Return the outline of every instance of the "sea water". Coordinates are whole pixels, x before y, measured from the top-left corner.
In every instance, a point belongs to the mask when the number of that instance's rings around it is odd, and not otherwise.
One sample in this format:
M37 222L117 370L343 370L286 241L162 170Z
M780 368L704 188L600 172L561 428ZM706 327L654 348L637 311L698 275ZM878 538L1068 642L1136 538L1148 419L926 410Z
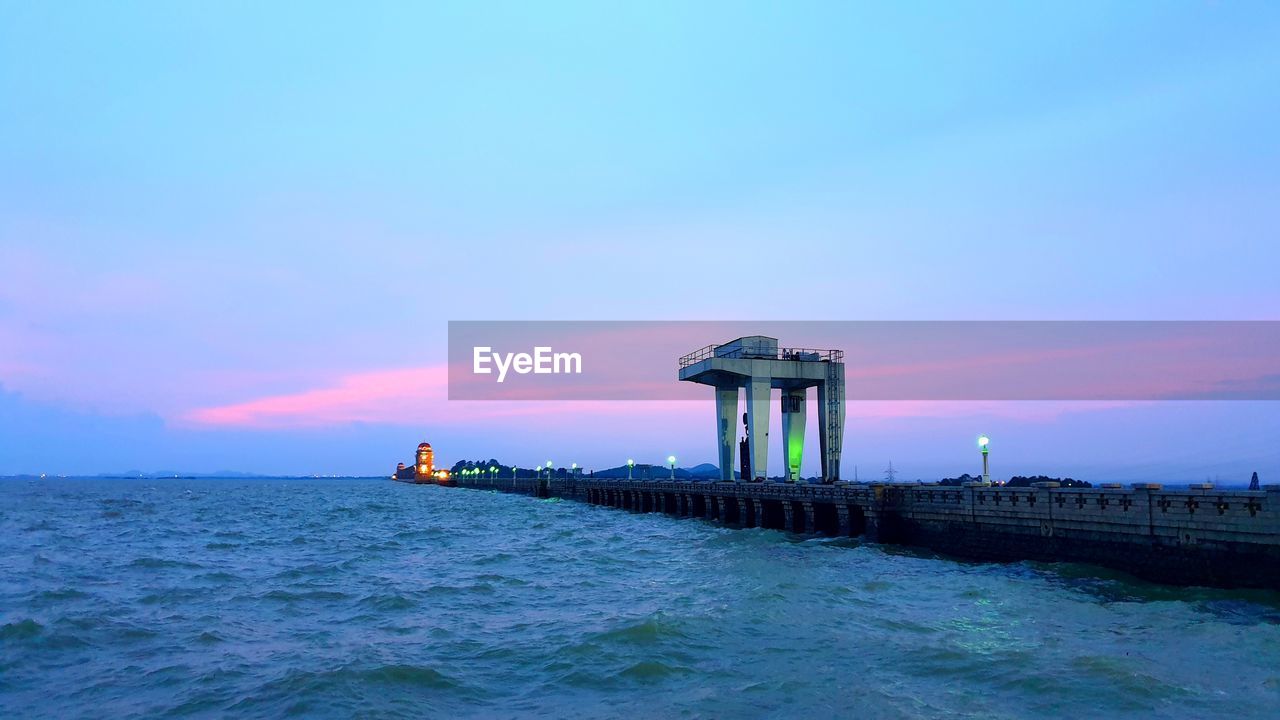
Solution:
M739 717L1113 717L1262 718L1280 714L1280 595L1159 586L1086 565L964 563L912 549L758 529L734 530L703 521L495 493L365 479L157 480L50 479L0 481L0 717Z

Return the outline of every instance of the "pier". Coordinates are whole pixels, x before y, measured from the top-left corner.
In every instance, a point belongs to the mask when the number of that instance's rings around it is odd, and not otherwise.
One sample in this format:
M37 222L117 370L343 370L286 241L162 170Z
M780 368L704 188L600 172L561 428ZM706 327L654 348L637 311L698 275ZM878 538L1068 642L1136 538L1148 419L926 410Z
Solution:
M1010 487L975 481L964 486L844 482L839 471L844 432L845 374L843 351L780 347L775 337L749 336L698 350L679 359L678 379L714 388L720 481L657 480L597 479L574 474L564 478L549 477L499 479L478 474L456 476L457 486L569 499L636 512L656 512L722 523L729 526L848 537L924 548L959 558L987 561L1081 562L1111 567L1151 581L1173 584L1280 590L1280 484L1256 490L1221 490L1208 484L1166 489L1161 484L1105 485L1099 488L1060 487L1056 482L1035 483L1032 487ZM799 482L805 430L805 403L808 389L816 390L822 465L822 483ZM770 396L776 389L781 395L786 482L766 481ZM746 393L740 474L733 469L733 437L742 394ZM984 480L987 445L983 437Z
M1091 488L910 485L835 483L629 481L624 479L459 477L458 487L579 501L634 512L656 512L746 528L761 527L797 533L860 537L868 541L920 547L958 558L987 561L1081 562L1113 568L1155 582L1235 588L1280 588L1280 485L1257 490L1223 490L1210 487L1167 489L1152 483L1127 487Z

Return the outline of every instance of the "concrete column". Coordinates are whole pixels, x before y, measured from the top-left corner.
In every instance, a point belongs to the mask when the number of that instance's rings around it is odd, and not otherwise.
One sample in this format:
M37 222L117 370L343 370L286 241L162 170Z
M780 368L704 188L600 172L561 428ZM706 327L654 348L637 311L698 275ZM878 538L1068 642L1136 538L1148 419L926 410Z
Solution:
M764 527L763 502L758 499L752 499L754 527Z
M864 536L866 540L873 542L878 542L882 539L881 524L881 512L868 506L864 511L866 527Z
M839 534L846 537L850 535L852 530L851 526L850 511L848 504L844 502L836 503L836 506Z
M826 386L826 382L819 382L816 388L817 418L819 427L818 431L821 459L821 469L824 482L832 482L831 470L829 466L830 460L830 438L827 429L829 425L829 404Z
M790 482L797 482L800 478L806 424L805 389L794 389L783 392L781 396L782 422L782 430L784 446L784 458L786 465L786 479Z
M794 509L792 501L784 500L782 504L784 515L784 529L789 532L795 532L795 527Z
M802 504L804 514L805 532L812 533L816 533L816 516L813 503L805 500Z
M750 459L752 480L767 478L767 466L770 396L771 378L753 376L747 385L747 405Z
M820 447L822 455L822 469L824 481L831 482L840 479L840 460L843 446L845 414L844 368L842 363L835 363L830 366L829 376L831 381L820 381L817 386L817 397Z
M737 386L729 388L715 388L715 394L717 417L717 433L719 452L719 468L722 481L734 481L735 452L739 394Z
M688 496L684 494L677 494L676 498L677 504L677 514L680 516L688 516L691 512L690 504Z

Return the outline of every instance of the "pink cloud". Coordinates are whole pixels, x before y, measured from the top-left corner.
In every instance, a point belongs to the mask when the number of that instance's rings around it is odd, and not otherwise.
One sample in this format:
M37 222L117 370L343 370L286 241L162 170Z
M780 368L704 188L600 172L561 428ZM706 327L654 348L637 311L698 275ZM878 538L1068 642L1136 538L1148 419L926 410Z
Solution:
M426 367L375 371L348 375L338 379L333 385L290 394L273 395L237 403L196 409L184 414L181 419L195 424L233 427L308 427L363 422L383 423L420 414L420 409L443 402L446 393L447 371L445 366Z
M256 428L316 427L358 423L399 424L445 422L455 425L505 418L560 416L611 416L616 417L697 415L708 411L703 403L680 401L655 401L626 403L595 401L539 401L527 402L447 401L447 365L423 367L374 371L345 375L327 386L291 393L272 395L236 403L195 409L180 415L179 422L210 426Z

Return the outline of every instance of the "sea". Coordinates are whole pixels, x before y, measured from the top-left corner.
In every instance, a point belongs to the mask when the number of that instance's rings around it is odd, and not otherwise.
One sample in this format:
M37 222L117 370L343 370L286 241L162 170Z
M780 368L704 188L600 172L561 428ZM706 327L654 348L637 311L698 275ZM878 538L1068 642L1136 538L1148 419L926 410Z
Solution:
M481 718L1280 718L1280 594L1159 586L1100 568L1069 564L964 562L909 548L759 529L729 529L710 522L490 492L341 477L337 479L0 480L0 718L306 717Z

